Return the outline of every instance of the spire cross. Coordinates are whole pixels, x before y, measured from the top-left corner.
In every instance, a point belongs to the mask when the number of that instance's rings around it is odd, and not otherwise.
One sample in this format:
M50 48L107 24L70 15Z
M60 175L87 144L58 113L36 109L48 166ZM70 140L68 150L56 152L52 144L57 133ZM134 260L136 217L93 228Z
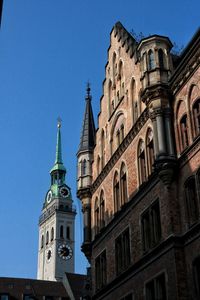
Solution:
M57 119L58 124L57 122L57 127L60 128L61 126L62 120L59 116Z

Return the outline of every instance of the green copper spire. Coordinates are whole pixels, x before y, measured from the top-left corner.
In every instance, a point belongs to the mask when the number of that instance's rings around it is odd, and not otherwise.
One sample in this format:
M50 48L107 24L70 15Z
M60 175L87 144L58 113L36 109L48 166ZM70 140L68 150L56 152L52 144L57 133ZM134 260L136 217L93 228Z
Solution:
M63 164L62 159L62 155L61 138L61 132L60 127L61 129L61 120L62 119L58 118L58 122L57 127L58 127L57 136L56 153L56 157L54 166L51 170L50 173L52 173L54 171L60 171L58 170L66 172L66 170Z

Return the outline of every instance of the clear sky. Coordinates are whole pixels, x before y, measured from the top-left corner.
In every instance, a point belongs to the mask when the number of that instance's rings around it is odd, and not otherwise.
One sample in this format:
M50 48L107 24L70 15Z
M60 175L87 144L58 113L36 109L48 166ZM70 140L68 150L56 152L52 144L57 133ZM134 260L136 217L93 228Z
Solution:
M143 32L144 35L155 34L168 35L170 39L181 47L186 45L192 37L199 25L199 18L200 4L199 0L176 0L172 1L148 0L41 0L4 0L2 23L0 35L0 174L0 276L36 278L37 265L38 235L38 221L45 195L50 185L50 178L49 171L53 165L55 157L56 133L56 122L58 115L63 119L62 128L63 158L67 171L67 183L72 189L73 197L78 213L76 219L76 272L84 273L87 263L79 248L82 242L81 223L81 209L79 201L76 197L76 153L78 149L85 102L84 100L86 81L91 80L94 114L96 118L99 108L99 102L102 92L102 85L109 44L109 34L114 24L119 20L128 31Z

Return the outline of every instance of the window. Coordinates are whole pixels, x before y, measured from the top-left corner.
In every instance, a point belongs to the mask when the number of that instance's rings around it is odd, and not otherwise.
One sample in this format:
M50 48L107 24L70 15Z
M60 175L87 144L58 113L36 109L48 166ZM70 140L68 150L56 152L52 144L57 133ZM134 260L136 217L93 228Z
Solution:
M98 155L97 162L97 175L101 174L100 173L100 157Z
M119 300L133 300L133 296L131 292L130 294L129 294Z
M181 142L182 150L183 150L189 145L188 134L187 118L187 115L185 115L181 118L180 122L181 138Z
M0 300L9 300L9 295L5 294L1 294L0 296Z
M200 133L200 99L198 99L195 103L193 107L193 114L194 122L195 132L195 136L198 136Z
M139 143L138 155L138 159L139 173L139 177L140 183L142 183L146 181L146 161L144 147L144 143L141 139Z
M129 266L130 262L130 242L129 233L129 229L126 229L115 241L115 249L116 267L116 273L118 274L124 271Z
M106 285L107 279L107 274L106 257L106 251L103 251L95 260L95 274L96 290L98 290L102 288Z
M118 174L116 171L114 178L114 204L115 212L117 212L120 208L120 192L119 181Z
M198 296L198 300L200 297L200 256L196 258L193 263L193 270L194 280L196 295Z
M155 65L154 56L154 54L152 50L149 50L148 55L148 62L149 70L150 70L154 69Z
M70 228L71 227L67 226L66 231L66 238L69 239L70 239Z
M82 162L82 175L81 173L82 176L86 175L86 171L87 163L85 158Z
M121 205L125 204L127 201L127 183L126 168L124 163L123 162L121 169L120 178L121 194Z
M120 142L121 144L124 139L124 124L121 124L120 133Z
M145 299L148 300L166 300L167 298L166 290L165 279L165 274L162 274L160 275L146 284L145 288L145 292L146 296Z
M189 226L195 223L198 219L198 202L196 186L195 181L195 177L193 176L188 179L185 184L185 188L186 204L187 214Z
M96 198L95 203L95 212L94 210L95 218L95 234L98 234L100 229L100 218L99 213L100 215L99 208L99 203L98 198Z
M123 78L123 64L121 60L119 63L119 72L118 77L120 89L120 99L124 94L124 89L125 91L124 87L124 83L122 82Z
M102 130L101 139L101 148L102 162L102 170L104 168L105 164L105 137L104 130Z
M41 250L44 246L44 235L42 235L41 238Z
M101 229L105 227L105 205L104 194L102 190L100 197L100 227Z
M49 232L47 230L46 237L46 246L49 242Z
M151 129L149 129L147 135L147 154L148 170L148 174L150 175L152 173L153 169L154 158L153 137L153 133Z
M152 204L148 210L141 216L142 235L143 245L143 251L147 251L151 248L158 244L161 238L161 229L160 214L159 203L157 200L156 202Z
M162 49L159 49L158 52L159 65L162 70L164 67L164 54Z
M51 241L55 240L54 239L54 228L52 226L51 231Z
M60 238L63 238L64 237L63 230L63 225L61 225L60 228Z

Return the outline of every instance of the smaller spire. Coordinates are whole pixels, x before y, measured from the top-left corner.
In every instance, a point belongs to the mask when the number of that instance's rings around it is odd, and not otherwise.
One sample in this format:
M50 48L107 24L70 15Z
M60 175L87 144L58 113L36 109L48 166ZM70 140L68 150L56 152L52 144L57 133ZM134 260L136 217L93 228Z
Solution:
M57 135L56 152L56 156L54 166L51 170L50 173L56 170L60 170L66 172L66 170L63 164L62 157L62 153L61 136L61 121L62 121L60 117L58 117L57 122L57 129L58 127Z
M90 83L88 81L86 91L87 92L86 95L85 99L86 101L85 113L83 122L81 138L78 153L79 153L82 151L92 151L95 145L95 125L94 121L92 108L91 101L92 97L90 93L91 89L90 87Z

